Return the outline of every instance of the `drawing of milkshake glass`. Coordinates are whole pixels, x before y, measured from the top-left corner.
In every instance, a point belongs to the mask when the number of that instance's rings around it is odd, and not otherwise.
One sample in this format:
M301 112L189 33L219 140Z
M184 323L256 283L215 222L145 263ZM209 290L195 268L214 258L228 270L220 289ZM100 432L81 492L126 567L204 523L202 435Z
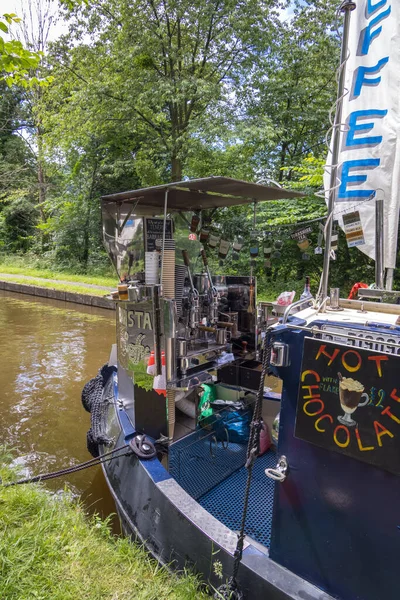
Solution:
M364 386L358 381L351 378L343 377L341 373L338 373L339 385L339 398L341 407L344 412L344 416L338 416L338 421L343 425L351 427L357 425L356 421L352 419L351 414L354 413L357 408L365 406L369 403L369 397L367 393L364 393ZM363 397L365 397L364 401L360 402Z

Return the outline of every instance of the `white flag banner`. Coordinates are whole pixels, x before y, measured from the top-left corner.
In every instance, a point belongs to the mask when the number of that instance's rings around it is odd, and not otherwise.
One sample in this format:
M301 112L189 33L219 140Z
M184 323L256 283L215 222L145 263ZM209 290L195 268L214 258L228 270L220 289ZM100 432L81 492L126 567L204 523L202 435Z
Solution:
M400 204L400 0L356 0L356 9L352 12L349 36L349 56L346 66L346 76L345 85L347 93L343 100L343 106L338 173L339 181L334 215L343 229L343 213L359 210L365 242L357 247L375 260L375 200L370 197L384 198L385 237L384 268L395 268ZM324 180L327 199L329 187L329 167ZM331 157L329 153L327 167Z

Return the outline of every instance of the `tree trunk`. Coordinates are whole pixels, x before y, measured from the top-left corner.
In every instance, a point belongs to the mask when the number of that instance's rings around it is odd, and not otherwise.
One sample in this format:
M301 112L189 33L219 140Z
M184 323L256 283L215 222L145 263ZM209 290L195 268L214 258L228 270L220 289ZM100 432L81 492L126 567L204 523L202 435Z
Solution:
M282 182L284 177L284 172L282 169L285 165L287 150L288 146L287 146L286 142L284 142L281 149L280 156L280 167L279 171L278 180L280 182Z
M182 163L181 159L174 157L172 157L171 164L171 181L173 182L182 180Z
M86 216L85 219L83 240L82 257L82 263L83 263L85 272L87 272L88 264L90 253L90 240L91 218L91 204L94 194L98 166L97 159L93 167L91 184L87 198Z
M46 198L46 183L44 165L43 139L41 127L39 124L36 129L38 153L37 154L37 170L38 192L38 206L41 223L44 224L46 220L44 205ZM44 251L48 243L48 235L41 231L41 241L42 251Z
M90 216L91 210L90 199L89 199L86 216L84 228L83 244L82 255L82 262L84 266L84 271L87 272L88 263L89 257L89 253L90 231Z

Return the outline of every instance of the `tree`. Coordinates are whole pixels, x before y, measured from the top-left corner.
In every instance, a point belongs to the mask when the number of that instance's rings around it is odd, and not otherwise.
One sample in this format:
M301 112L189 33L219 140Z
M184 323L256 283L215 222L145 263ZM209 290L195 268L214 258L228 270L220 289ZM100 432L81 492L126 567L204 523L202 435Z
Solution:
M87 126L101 127L106 120L114 119L130 130L140 144L135 153L138 174L144 183L157 183L162 179L178 180L182 178L184 166L191 146L202 131L204 122L214 119L222 110L234 112L233 83L246 77L251 68L258 49L265 44L271 29L271 20L278 18L274 9L279 0L211 0L206 2L201 0L101 0L72 10L72 29L76 41L91 35L91 42L71 48L71 42L58 45L55 58L59 64L58 77L62 77L64 92L68 81L71 89L60 107L62 115L81 112L81 116L95 113L97 124L87 120Z
M31 245L38 216L34 206L36 192L34 157L25 140L20 134L25 125L24 112L24 91L18 87L9 88L4 81L0 81L0 248L9 252L13 251L26 250Z
M37 203L42 223L45 221L45 203L48 184L46 180L46 167L44 141L44 130L41 105L43 100L44 87L36 85L27 90L25 97L25 104L27 116L26 130L30 135L31 145L36 156L37 184L38 194ZM28 7L23 9L20 27L25 46L39 56L44 57L47 50L50 32L56 17L55 9L52 0L30 0ZM46 65L43 61L31 68L31 74L36 80L48 83L52 82L52 77L47 73Z
M45 50L47 35L47 19L39 10L45 1L50 8L50 0L35 0L35 6L40 17L35 27L31 27L31 34L36 29L37 37L32 39L27 33L29 16L32 20L34 8L33 2L29 2L29 14L23 10L23 19L18 18L15 14L4 14L0 21L0 31L10 36L18 36L18 29L10 30L9 26L18 25L24 33L24 43L14 37L7 41L0 37L0 112L1 116L0 135L0 208L1 246L8 251L27 251L34 243L39 214L43 217L44 163L42 138L34 109L40 99L43 88L51 83L52 78L40 70L41 62ZM35 181L35 167L37 171L38 182Z
M260 57L259 66L254 73L252 87L259 90L258 95L250 94L247 103L249 114L254 116L262 114L268 117L273 124L275 134L271 145L264 154L260 154L260 162L266 175L277 179L281 182L293 180L293 172L290 167L299 165L307 155L312 154L317 158L326 156L325 137L330 127L329 118L329 109L335 102L337 86L336 81L336 73L339 63L340 39L337 30L336 12L337 6L329 0L293 0L293 15L286 21L277 23L272 52Z

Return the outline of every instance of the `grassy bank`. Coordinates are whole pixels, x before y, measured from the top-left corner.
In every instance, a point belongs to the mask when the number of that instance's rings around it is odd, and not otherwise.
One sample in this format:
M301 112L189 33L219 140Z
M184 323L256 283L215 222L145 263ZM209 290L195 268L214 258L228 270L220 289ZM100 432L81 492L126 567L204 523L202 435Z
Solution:
M5 274L0 271L0 280L35 286L81 294L85 294L93 296L99 296L101 297L107 294L107 291L103 289L81 285L75 285L72 283L63 283L50 279L45 279L30 277L21 278L16 275Z
M115 600L204 600L208 597L199 588L196 579L190 575L179 578L169 573L149 557L143 549L124 538L117 538L112 535L107 524L95 517L88 520L81 506L72 501L68 494L54 496L40 486L29 484L10 488L0 488L0 598L6 600ZM0 449L0 475L5 482L17 475L9 468L10 456Z
M6 274L11 275L22 275L34 278L41 278L50 280L54 279L63 280L71 282L84 283L92 284L110 287L115 287L117 283L117 276L83 275L78 275L74 273L66 271L60 271L49 269L38 268L27 265L20 264L19 258L11 263L9 259L2 261L0 259L0 275Z
M109 274L86 275L78 274L69 270L60 270L49 268L43 268L40 261L29 256L24 257L18 256L2 256L0 260L0 279L51 288L66 291L91 294L100 296L106 293L100 290L96 292L94 288L89 288L85 291L81 286L73 286L73 283L81 283L92 284L109 287L115 289L118 282L117 274L113 275L110 267ZM304 277L300 280L291 279L283 281L265 281L263 277L259 277L257 283L258 290L257 299L267 301L275 301L281 292L296 290L295 301L299 299L304 289ZM316 278L311 279L311 291L315 295L320 281ZM22 281L17 277L13 278L13 276L23 275L29 277L30 281ZM71 282L67 284L57 283L53 280L62 280ZM35 281L35 278L46 279L50 283Z

